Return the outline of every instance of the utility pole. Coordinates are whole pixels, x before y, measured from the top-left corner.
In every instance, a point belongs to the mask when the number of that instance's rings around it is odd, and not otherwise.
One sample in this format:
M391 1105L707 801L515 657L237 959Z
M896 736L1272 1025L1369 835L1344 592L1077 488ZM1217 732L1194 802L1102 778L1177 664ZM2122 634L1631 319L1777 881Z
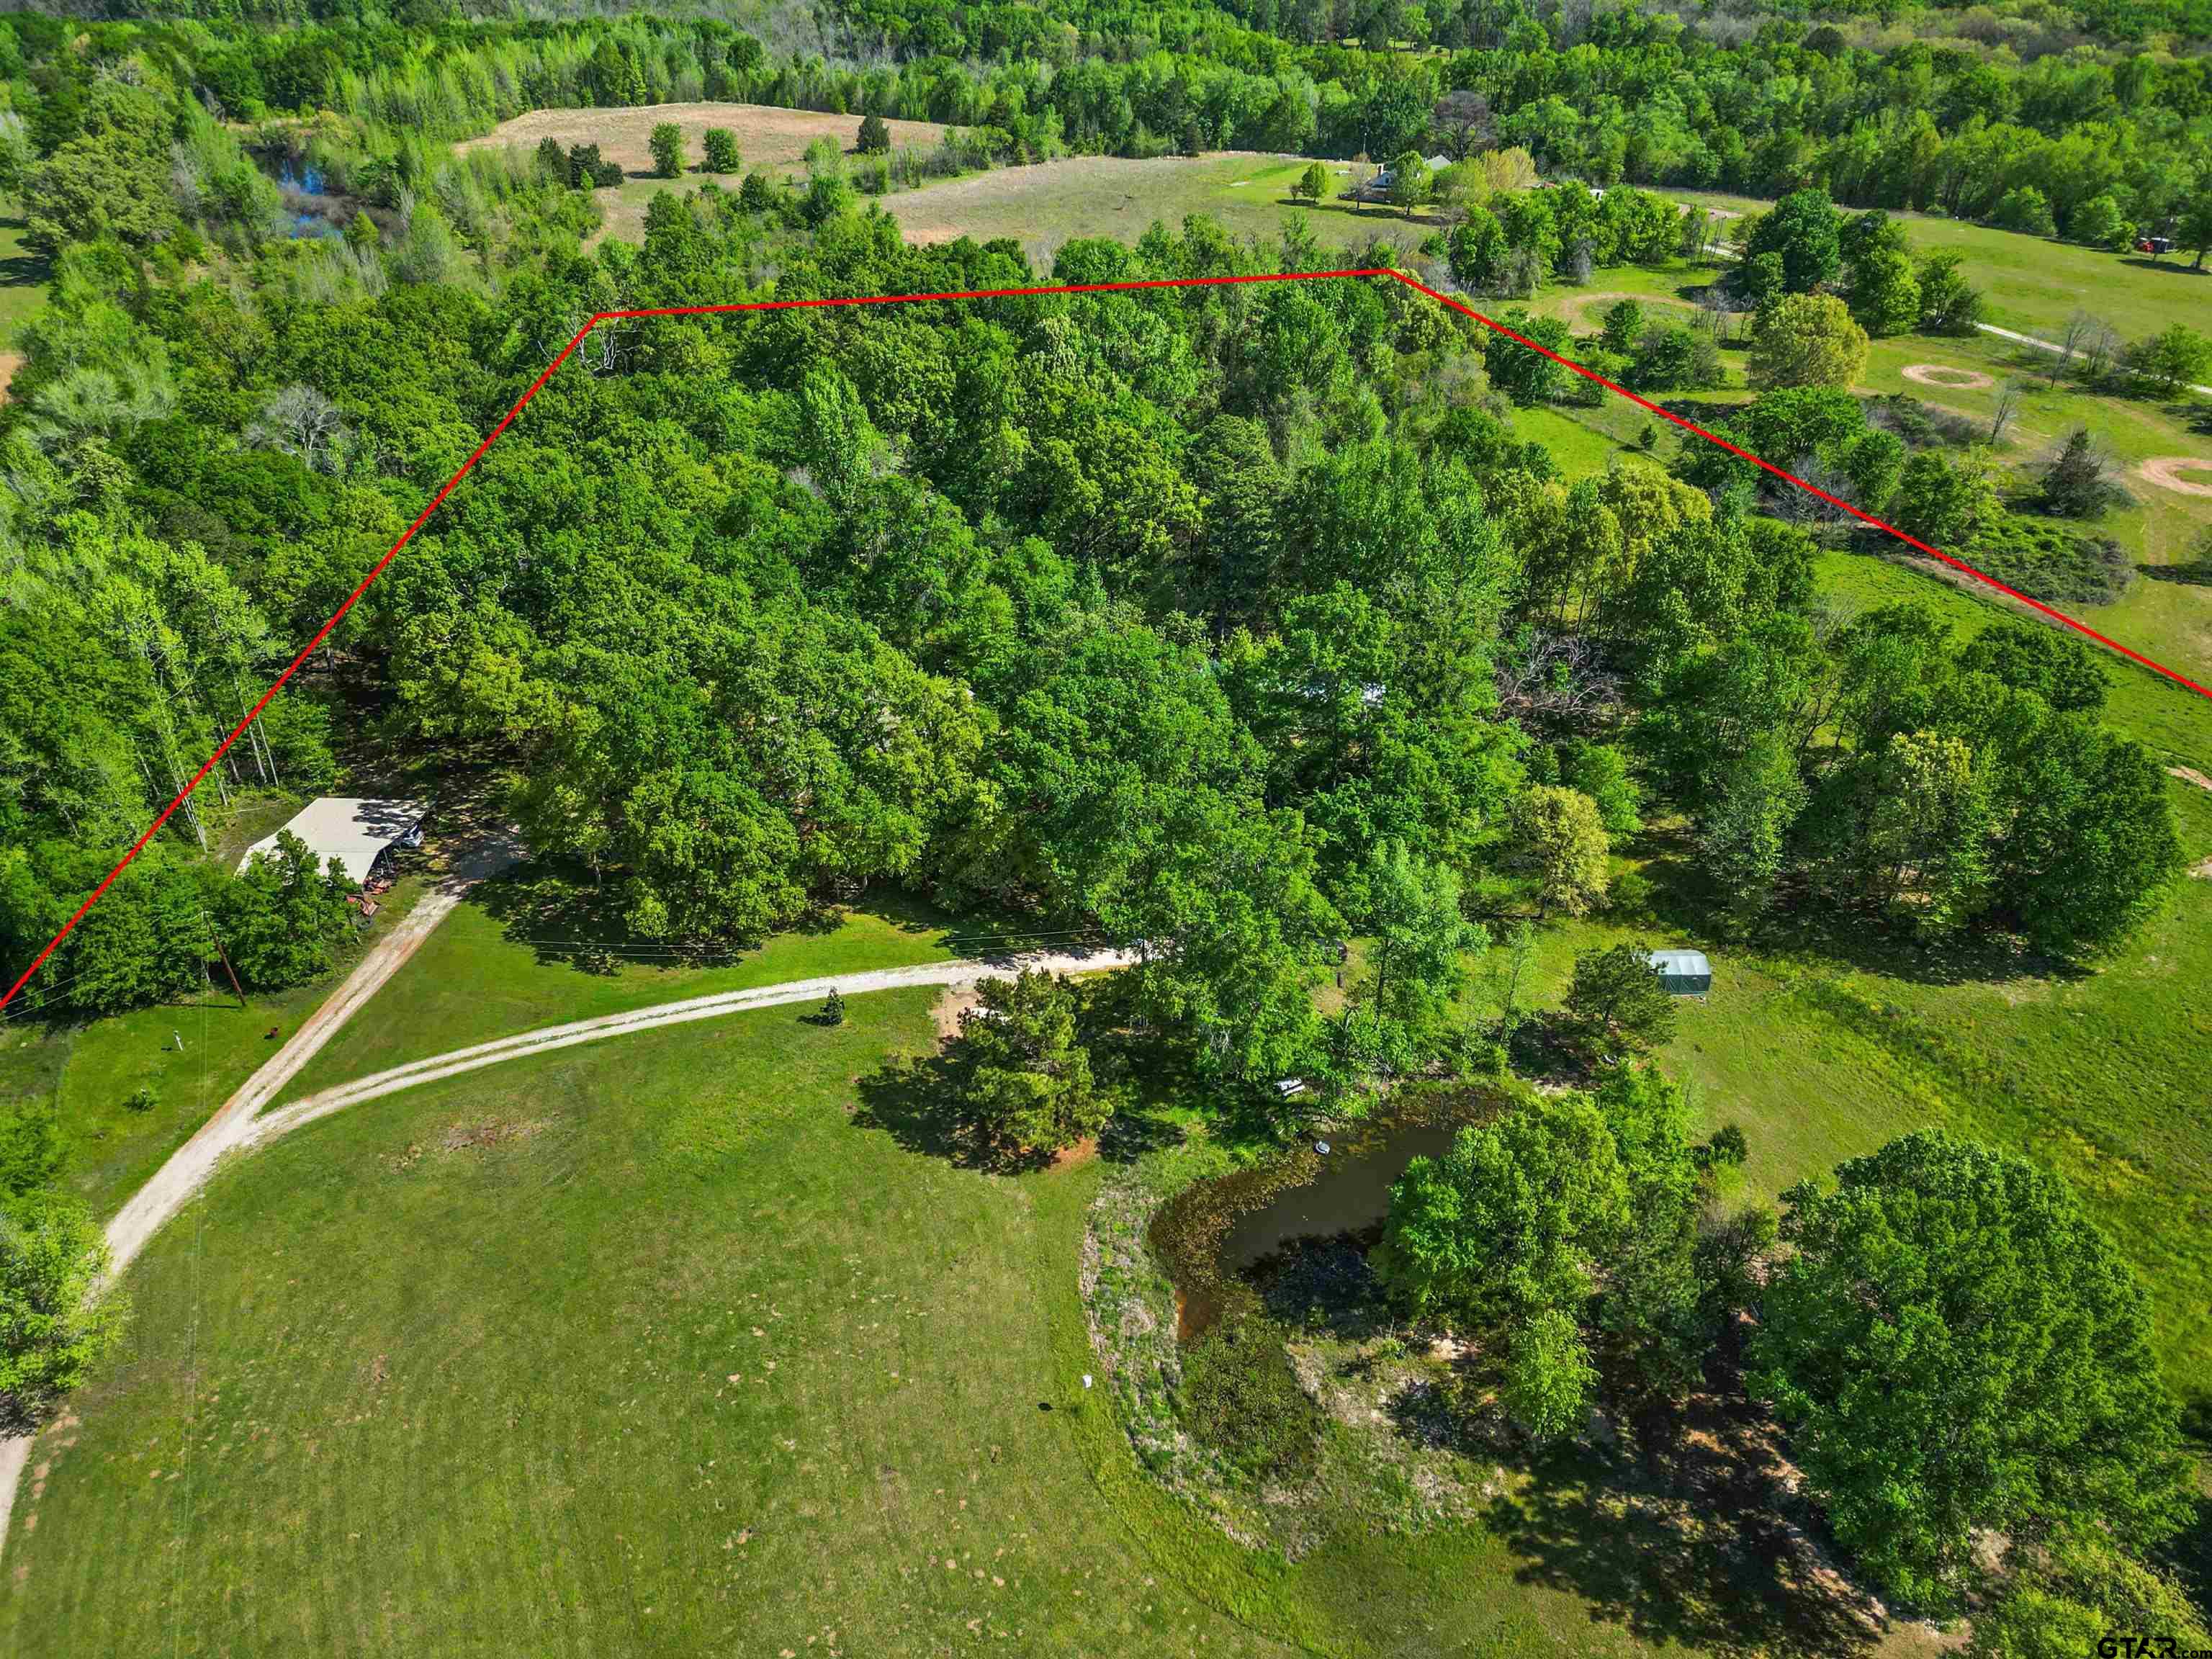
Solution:
M241 1010L246 1009L248 1005L234 970L218 937L215 941L217 953L239 1001Z

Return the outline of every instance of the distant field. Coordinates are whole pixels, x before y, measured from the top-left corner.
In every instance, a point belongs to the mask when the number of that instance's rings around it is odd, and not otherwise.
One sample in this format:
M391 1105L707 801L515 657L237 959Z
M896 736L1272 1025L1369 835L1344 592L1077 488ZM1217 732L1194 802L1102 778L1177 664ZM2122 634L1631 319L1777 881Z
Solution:
M739 147L744 170L793 171L811 143L825 136L848 152L855 148L860 117L746 104L695 102L621 108L550 109L529 112L455 148L462 151L490 147L534 149L549 136L565 146L598 143L605 158L622 167L630 176L620 187L599 192L607 234L629 240L641 236L647 207L654 194L668 188L690 188L697 182L705 131L720 126L732 131ZM671 122L684 131L689 173L676 181L653 177L649 139L653 126ZM946 129L936 123L889 120L892 143L897 148L935 148Z
M654 126L671 122L684 131L691 167L700 163L703 132L716 126L733 132L746 167L787 167L799 164L809 143L827 136L848 151L855 144L860 117L736 103L695 102L632 107L545 109L524 114L456 147L462 151L490 147L535 148L548 136L567 146L598 143L604 158L633 173L647 173L653 165L648 142ZM887 121L896 147L935 146L945 130L932 122Z
M1288 191L1309 162L1251 153L1231 153L1196 158L1165 157L1144 161L1108 157L1071 157L1033 167L1001 169L885 198L882 204L901 224L908 240L927 244L969 237L1012 237L1036 254L1080 237L1110 237L1133 242L1157 220L1174 228L1192 214L1211 215L1234 234L1274 240L1289 218L1297 217L1328 246L1352 246L1380 234L1412 251L1429 228L1376 208L1358 213L1335 201L1310 208L1293 202ZM1331 163L1334 176L1344 177L1346 164Z

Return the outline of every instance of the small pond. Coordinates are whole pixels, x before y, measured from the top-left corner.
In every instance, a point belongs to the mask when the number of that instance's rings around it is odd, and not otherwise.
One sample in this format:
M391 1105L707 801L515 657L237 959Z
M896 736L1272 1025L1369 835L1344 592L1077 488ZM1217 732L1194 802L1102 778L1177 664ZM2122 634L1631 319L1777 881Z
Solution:
M1239 1273L1292 1240L1359 1232L1382 1222L1387 1214L1391 1189L1416 1157L1440 1157L1449 1150L1459 1126L1452 1123L1419 1122L1386 1127L1357 1152L1333 1143L1331 1154L1316 1158L1319 1167L1310 1181L1280 1192L1261 1206L1239 1215L1224 1238L1218 1256L1224 1269Z
M1194 1341L1231 1310L1255 1304L1246 1272L1294 1241L1370 1232L1385 1218L1391 1188L1415 1157L1443 1155L1462 1127L1488 1120L1505 1104L1501 1091L1455 1085L1409 1092L1376 1118L1327 1137L1332 1150L1323 1156L1309 1142L1262 1164L1197 1184L1164 1205L1152 1228L1152 1245L1176 1286L1179 1337Z

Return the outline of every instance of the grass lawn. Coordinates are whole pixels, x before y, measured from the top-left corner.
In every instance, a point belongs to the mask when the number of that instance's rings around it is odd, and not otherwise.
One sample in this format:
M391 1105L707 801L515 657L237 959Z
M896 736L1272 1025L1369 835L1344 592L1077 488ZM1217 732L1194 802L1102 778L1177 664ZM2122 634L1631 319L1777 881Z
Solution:
M422 890L418 878L397 886L370 930L355 936L331 976L281 993L253 995L242 1011L230 994L210 993L180 1005L161 1005L70 1027L16 1023L0 1027L0 1098L44 1094L53 1098L66 1150L60 1184L82 1198L100 1219L108 1217L280 1046L265 1036L273 1026L287 1036L317 1006L374 939L403 915ZM153 1090L155 1104L143 1112L125 1104L141 1086Z
M1966 273L1985 296L1984 321L2045 338L2055 338L2074 312L2085 309L2106 321L2128 340L2148 337L2178 321L2199 325L2212 301L2212 271L2193 271L2185 259L2105 252L1946 218L1911 213L1892 213L1919 252L1954 248L1966 254ZM1735 213L1764 210L1773 204L1741 197L1669 188L1662 192L1676 199Z
M27 226L19 216L0 217L0 348L12 345L15 328L42 307L46 298L49 270L45 259L27 248L24 240Z
M2212 979L2212 880L2184 878L2169 890L2139 933L2111 959L2075 975L1990 954L1947 962L1842 930L1801 948L1749 949L1708 934L1698 921L1703 904L1669 896L1694 890L1694 850L1659 839L1638 858L1659 888L1654 915L1632 923L1598 918L1548 927L1540 937L1537 997L1548 1002L1564 988L1576 951L1631 939L1706 949L1717 969L1710 1000L1680 1003L1680 1030L1660 1058L1690 1086L1706 1125L1738 1121L1751 1141L1746 1195L1762 1199L1916 1127L1936 1123L2030 1153L2069 1177L2140 1270L2152 1297L2160 1353L2176 1388L2202 1395L2212 1374L2212 1126L2203 1109L2212 1051L2212 1012L2202 994ZM2212 794L2175 781L2170 787L2191 863L2212 857ZM1473 992L1479 1010L1494 1010L1497 994L1486 972ZM1911 574L1861 559L1855 562L1914 583Z
M951 959L963 944L943 917L895 895L840 911L824 926L780 933L732 962L710 967L626 962L599 972L525 941L543 935L508 909L520 881L489 884L458 907L360 1015L337 1033L286 1093L292 1098L398 1065L514 1033L690 997L823 975Z
M1139 1476L1090 1370L1074 1274L1096 1164L1012 1179L961 1170L848 1117L855 1078L930 1036L927 990L854 997L845 1026L828 1031L782 1008L530 1061L404 1094L319 1124L240 1164L154 1243L128 1276L137 1311L121 1353L38 1444L15 1523L0 1644L9 1653L932 1654L1004 1638L1015 1653L1274 1655L1273 1631L1322 1652L1516 1653L1561 1644L1621 1654L1636 1645L1571 1589L1517 1582L1521 1558L1480 1527L1414 1540L1342 1538L1293 1568L1230 1544Z

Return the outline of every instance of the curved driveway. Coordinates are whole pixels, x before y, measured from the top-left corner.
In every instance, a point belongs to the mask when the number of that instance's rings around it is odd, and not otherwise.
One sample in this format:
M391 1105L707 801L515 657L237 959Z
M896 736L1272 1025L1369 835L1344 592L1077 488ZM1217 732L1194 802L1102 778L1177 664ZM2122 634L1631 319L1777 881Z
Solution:
M845 996L914 987L959 985L1028 969L1068 973L1115 969L1138 960L1132 951L1106 950L1024 953L994 958L963 959L795 981L687 999L530 1031L421 1060L319 1092L265 1114L263 1110L339 1028L409 957L474 881L496 865L471 864L424 896L391 935L379 943L286 1045L238 1090L116 1214L106 1230L111 1260L103 1285L118 1278L156 1231L204 1188L228 1155L244 1155L307 1123L363 1102L508 1060L623 1036L755 1009L825 999L833 988ZM0 1439L0 1547L33 1436Z

